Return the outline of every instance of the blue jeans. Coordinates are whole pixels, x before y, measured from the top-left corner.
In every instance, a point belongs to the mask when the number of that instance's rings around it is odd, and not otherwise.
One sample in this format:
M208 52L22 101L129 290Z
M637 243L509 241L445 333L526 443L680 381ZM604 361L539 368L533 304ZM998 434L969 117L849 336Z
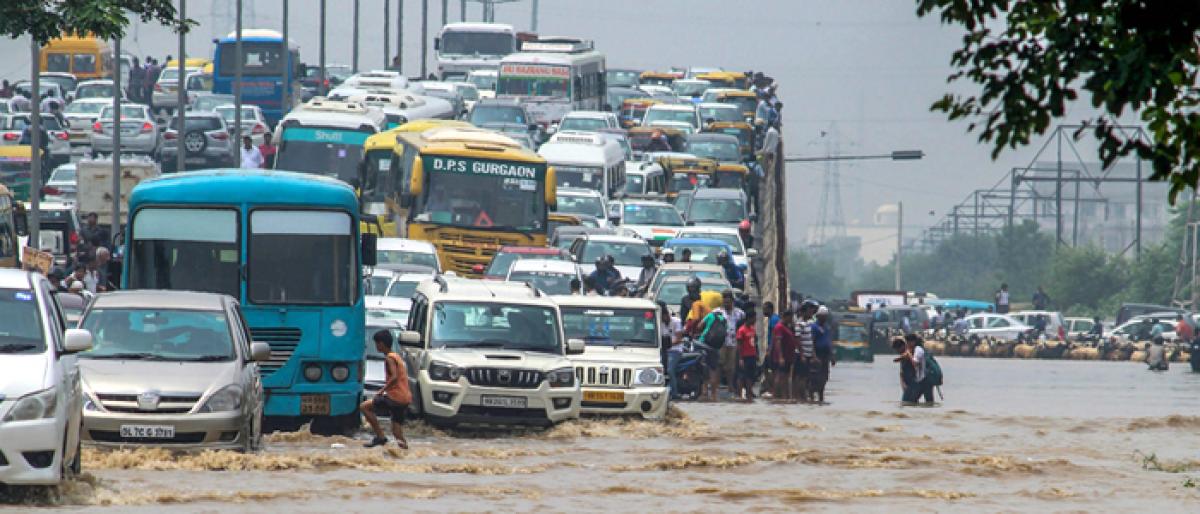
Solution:
M672 399L678 398L677 386L677 370L678 364L682 356L682 352L674 351L667 351L667 374L669 378L670 395Z

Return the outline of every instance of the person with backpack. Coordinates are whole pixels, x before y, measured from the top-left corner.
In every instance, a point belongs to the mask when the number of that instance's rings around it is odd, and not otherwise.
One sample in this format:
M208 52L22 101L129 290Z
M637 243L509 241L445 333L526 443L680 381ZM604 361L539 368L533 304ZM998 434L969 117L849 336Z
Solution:
M705 347L705 363L709 373L707 383L703 386L699 396L702 400L707 392L708 401L717 402L721 371L720 355L728 337L729 327L728 316L725 310L725 305L723 304L712 309L703 319L700 324L701 328L700 341Z
M909 387L907 401L915 403L924 398L925 402L930 404L934 403L933 390L935 381L931 375L929 362L932 358L923 347L923 340L915 334L906 334L905 339L908 349L908 354L915 369L915 380L914 387ZM940 377L936 381L940 383Z

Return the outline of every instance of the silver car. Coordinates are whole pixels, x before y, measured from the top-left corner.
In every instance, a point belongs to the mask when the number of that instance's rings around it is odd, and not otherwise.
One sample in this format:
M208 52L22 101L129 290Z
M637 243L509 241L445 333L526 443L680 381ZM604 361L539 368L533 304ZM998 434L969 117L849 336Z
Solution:
M138 104L122 104L121 109L121 153L135 153L154 154L158 150L160 137L156 120L147 106ZM113 111L110 105L100 111L97 122L93 126L92 140L92 154L103 153L111 153L113 149Z
M48 181L43 189L43 201L61 202L71 204L75 203L77 194L77 184L76 165L73 163L67 163L59 166L53 170Z
M270 132L269 125L259 106L251 105L243 105L241 109L241 134L251 136L254 146L261 146L264 142L264 135ZM233 129L237 110L235 105L230 104L216 107L215 111L222 116L229 127Z
M67 121L69 142L73 147L82 147L90 145L94 125L103 109L112 105L112 97L107 98L91 98L77 99L66 107L63 112L64 117Z
M201 92L191 94L190 102L187 110L190 112L207 112L214 111L218 106L235 104L235 100L232 95Z
M232 167L236 165L234 148L235 144L222 117L218 113L208 112L190 112L185 118L186 127L181 138L177 131L178 118L171 119L168 123L168 128L163 134L163 140L160 152L160 159L165 170L175 170L177 163L177 154L181 139L185 154L185 165L209 168L218 167Z
M40 117L41 126L48 137L47 144L48 156L52 164L66 163L70 157L70 146L68 133L53 114L43 112ZM31 122L31 117L28 112L5 115L3 121L0 121L0 144L5 145L32 144L28 141L21 142L25 129Z
M178 106L177 88L179 80L178 68L172 67L163 68L153 88L152 99L153 108L157 111L163 109L173 109ZM194 68L185 68L185 77L189 74L195 73L202 70Z
M93 349L79 355L84 395L82 440L87 444L101 446L151 445L182 449L219 448L253 451L261 445L264 396L258 362L270 358L268 344L252 342L238 302L227 295L177 291L140 290L115 292L97 296L84 313L79 325L95 332Z

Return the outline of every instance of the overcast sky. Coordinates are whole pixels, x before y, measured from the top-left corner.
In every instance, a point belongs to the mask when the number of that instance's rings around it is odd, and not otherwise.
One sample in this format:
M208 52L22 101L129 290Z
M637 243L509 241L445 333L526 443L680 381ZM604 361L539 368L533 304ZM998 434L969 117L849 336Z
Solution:
M926 159L907 162L870 161L841 165L841 194L846 222L868 221L878 205L902 200L906 208L906 222L932 224L973 189L993 186L1010 167L1029 164L1037 148L1006 152L995 162L963 124L951 124L927 107L945 92L951 52L958 47L959 29L915 16L915 2L902 0L817 1L813 0L542 0L539 33L594 38L597 48L607 54L609 67L660 68L695 65L766 71L781 83L787 153L820 156L835 145L844 154L885 153L895 149L923 149ZM806 224L815 222L821 197L823 164L793 164L789 169L789 237L793 244L801 242ZM188 39L190 50L212 55L211 37L234 30L232 18L213 20L212 13L232 12L233 0L190 0L187 14L201 24ZM351 63L353 0L329 1L327 62ZM319 41L318 0L291 0L290 35L300 45L304 61L317 63ZM383 65L382 0L361 0L361 68ZM124 48L141 55L176 55L176 36L159 27L140 24L129 31ZM405 0L405 73L419 73L420 0ZM0 77L15 77L28 73L27 41L0 40ZM245 27L280 28L281 0L246 1ZM497 20L527 31L530 26L530 0L497 6ZM430 38L440 26L442 0L430 0ZM1092 111L1082 102L1070 109L1073 120ZM449 0L451 22L459 18L459 0ZM469 20L479 20L479 3L469 2Z

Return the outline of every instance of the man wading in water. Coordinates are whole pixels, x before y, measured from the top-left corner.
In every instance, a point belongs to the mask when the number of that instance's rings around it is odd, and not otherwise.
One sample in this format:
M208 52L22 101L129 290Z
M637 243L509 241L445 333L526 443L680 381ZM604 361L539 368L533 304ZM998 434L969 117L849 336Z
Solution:
M385 386L374 398L364 401L360 406L360 410L375 435L372 441L363 445L368 448L386 444L388 440L383 431L376 414L377 409L388 413L393 434L400 448L407 449L408 445L401 429L411 398L406 367L400 356L393 349L393 339L389 330L379 330L372 337L378 351L385 356Z

